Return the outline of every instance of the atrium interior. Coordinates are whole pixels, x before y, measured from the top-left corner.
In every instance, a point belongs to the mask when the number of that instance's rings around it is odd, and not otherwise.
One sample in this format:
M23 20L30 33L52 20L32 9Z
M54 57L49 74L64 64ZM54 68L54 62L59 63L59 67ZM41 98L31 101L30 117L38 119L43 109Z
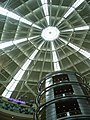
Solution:
M84 82L90 89L90 0L0 0L0 118L3 120L33 120L33 113L35 112L36 106L35 101L38 94L38 81L45 77L48 74L59 71L72 71L80 74L84 78Z

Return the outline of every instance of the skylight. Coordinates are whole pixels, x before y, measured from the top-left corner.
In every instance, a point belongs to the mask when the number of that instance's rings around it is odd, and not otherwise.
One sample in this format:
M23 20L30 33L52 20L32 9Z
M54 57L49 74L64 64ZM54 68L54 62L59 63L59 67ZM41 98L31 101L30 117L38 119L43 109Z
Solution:
M73 32L75 30L73 29L69 29L65 30L60 31L62 32Z
M8 41L10 42L1 43L0 45L0 49L3 49L10 46L14 45L12 41Z
M60 67L58 60L58 59L55 49L53 42L51 42L52 54L54 66L54 70L56 71L61 70Z
M57 25L58 25L66 18L79 6L86 0L77 0L66 13L58 23Z
M68 45L80 53L85 56L85 57L90 59L90 53L82 49L80 49L80 48L76 46L71 43L68 44Z
M61 38L59 38L63 43L67 44L69 43L65 40Z
M42 5L45 16L48 26L49 24L49 15L48 8L48 4L47 0L41 0Z
M47 0L41 0L42 5L45 4L47 4Z
M21 39L13 41L5 42L0 44L0 49L3 49L11 46L15 44L15 45L19 43L21 43L27 41L27 38L23 38L25 39Z
M71 6L74 7L75 9L82 4L85 0L78 0Z
M27 19L20 17L22 16L19 16L16 14L12 12L7 10L7 9L0 7L0 14L11 18L19 21L19 20L24 23L31 26L32 24L32 26L37 28L40 29L42 28L38 26L39 25L34 24L30 21L26 20Z
M75 31L85 30L89 30L90 29L89 26L82 26L80 27L74 28Z
M38 37L39 36L36 36L32 37L27 38L29 39L26 38L15 40L7 42L1 43L0 44L0 49L3 49L11 46L14 45L24 42L28 40L30 41L30 40Z
M10 97L12 93L15 89L17 85L21 79L26 69L27 69L31 62L34 58L38 52L39 50L42 46L44 42L42 42L38 48L39 49L36 49L26 62L24 64L21 68L16 74L12 80L8 85L2 95L3 97L10 98Z
M23 18L21 18L20 21L31 26L32 24L33 23Z
M48 14L48 8L47 4L43 4L43 9L46 17Z
M90 28L89 26L80 26L82 27L77 27L73 29L62 30L61 32L69 32L76 31L89 30Z
M37 36L29 37L28 40L30 40L36 38L40 37L38 36L40 35L35 35Z
M80 49L79 52L86 57L90 59L90 53L82 49Z
M68 44L68 45L77 51L79 51L80 48L71 43Z
M66 13L64 16L64 18L67 18L74 10L75 9L71 7Z
M82 49L71 43L69 43L63 39L61 37L60 40L66 44L67 44L72 48L80 53L85 56L85 57L90 59L90 53Z
M47 16L45 17L48 25L49 25L49 16Z

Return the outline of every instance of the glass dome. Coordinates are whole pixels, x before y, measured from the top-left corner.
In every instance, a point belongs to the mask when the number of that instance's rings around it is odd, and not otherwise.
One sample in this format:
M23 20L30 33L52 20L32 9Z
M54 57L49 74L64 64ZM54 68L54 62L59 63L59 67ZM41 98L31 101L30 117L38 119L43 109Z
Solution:
M2 3L0 0L0 87L0 94L8 99L9 97L26 99L28 102L30 99L34 99L37 94L37 82L43 77L47 74L54 71L63 70L72 70L81 73L86 79L88 84L90 84L90 79L89 81L90 75L90 0L2 0Z

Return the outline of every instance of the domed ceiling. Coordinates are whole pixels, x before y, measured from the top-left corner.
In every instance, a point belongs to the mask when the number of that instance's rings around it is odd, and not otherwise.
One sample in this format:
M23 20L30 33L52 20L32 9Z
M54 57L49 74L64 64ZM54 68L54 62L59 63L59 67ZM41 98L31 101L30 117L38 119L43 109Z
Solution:
M37 94L37 82L43 77L47 74L54 71L63 70L72 70L81 73L85 78L88 84L90 81L90 0L1 0L0 3L0 94L5 97L10 98L8 97L27 99L27 100L34 99Z

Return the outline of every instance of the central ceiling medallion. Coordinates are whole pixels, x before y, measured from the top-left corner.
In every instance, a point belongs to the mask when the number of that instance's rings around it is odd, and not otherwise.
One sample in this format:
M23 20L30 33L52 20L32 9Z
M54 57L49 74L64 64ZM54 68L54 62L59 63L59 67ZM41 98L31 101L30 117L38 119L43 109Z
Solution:
M46 41L51 41L55 40L59 37L60 31L59 32L58 28L51 26L48 27L42 30L41 37Z

